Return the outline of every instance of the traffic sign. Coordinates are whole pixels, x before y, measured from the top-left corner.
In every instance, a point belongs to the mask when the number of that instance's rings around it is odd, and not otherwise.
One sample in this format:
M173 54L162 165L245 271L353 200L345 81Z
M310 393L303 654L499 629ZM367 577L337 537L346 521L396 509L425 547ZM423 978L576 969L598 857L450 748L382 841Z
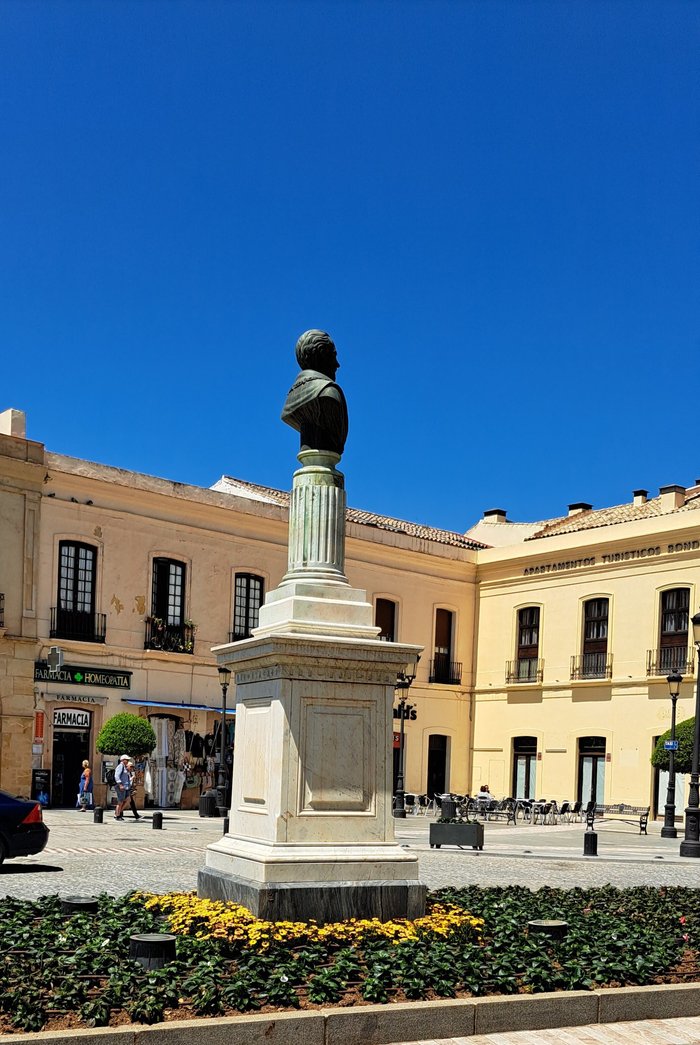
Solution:
M679 746L678 740L668 740L664 742L664 749L668 751L677 751Z

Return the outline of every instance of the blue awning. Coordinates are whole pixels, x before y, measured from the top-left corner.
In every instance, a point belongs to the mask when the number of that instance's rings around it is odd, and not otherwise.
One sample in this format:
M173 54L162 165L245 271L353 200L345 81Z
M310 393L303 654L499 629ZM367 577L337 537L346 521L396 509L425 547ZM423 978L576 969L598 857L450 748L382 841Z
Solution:
M200 710L216 712L221 714L221 706L215 706L200 704L193 704L182 702L150 701L145 699L129 698L122 697L122 702L132 705L136 705L142 707L158 709L164 708L186 710ZM226 715L235 715L235 708L227 708Z

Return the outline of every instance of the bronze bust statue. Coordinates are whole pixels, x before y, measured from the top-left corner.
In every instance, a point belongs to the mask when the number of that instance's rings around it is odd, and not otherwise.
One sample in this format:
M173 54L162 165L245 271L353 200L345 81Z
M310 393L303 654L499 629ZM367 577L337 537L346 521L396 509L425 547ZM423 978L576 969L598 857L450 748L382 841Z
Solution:
M348 419L346 401L342 390L334 379L339 366L334 343L328 334L319 330L310 330L301 335L296 345L296 355L301 371L289 392L281 416L282 420L300 433L300 449L329 451L342 455L348 431Z

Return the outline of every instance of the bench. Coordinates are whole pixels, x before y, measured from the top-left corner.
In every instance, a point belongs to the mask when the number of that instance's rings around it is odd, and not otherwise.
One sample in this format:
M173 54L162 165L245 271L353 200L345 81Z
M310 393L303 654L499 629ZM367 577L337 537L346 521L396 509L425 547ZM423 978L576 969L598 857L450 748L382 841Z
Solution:
M486 820L499 819L504 819L507 824L516 824L516 809L515 804L512 799L505 799L500 801L496 800L492 800L487 803L474 800L470 800L467 804L466 810L467 816L471 813L475 820L479 815Z
M596 804L595 808L586 810L586 821L587 829L593 829L595 819L608 820L613 820L639 827L639 834L647 835L647 829L650 812L650 806L644 807L620 803L618 804Z

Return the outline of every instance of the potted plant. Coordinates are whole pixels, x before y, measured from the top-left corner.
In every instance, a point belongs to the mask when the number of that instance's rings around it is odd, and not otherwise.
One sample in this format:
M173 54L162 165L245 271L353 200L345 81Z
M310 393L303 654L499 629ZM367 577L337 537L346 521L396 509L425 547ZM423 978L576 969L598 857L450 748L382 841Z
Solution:
M456 816L449 818L441 818L430 824L429 842L431 848L439 848L443 845L455 845L461 847L470 847L483 851L484 835L484 829L483 824L477 821L472 821L463 817Z

